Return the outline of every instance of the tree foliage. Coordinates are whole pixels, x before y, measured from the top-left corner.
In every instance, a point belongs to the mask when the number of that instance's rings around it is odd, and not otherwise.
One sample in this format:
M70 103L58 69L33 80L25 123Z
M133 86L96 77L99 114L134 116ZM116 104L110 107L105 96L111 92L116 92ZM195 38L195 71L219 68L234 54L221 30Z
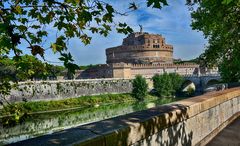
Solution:
M115 24L116 28L119 33L123 33L127 34L133 31L125 22L114 22L113 19L116 14L125 14L119 12L108 3L98 0L88 0L84 1L80 0L42 0L44 1L36 0L2 0L0 3L0 54L7 54L12 50L17 57L23 53L19 46L23 41L27 42L33 56L38 54L43 57L46 49L41 43L43 43L50 33L45 29L50 26L55 28L57 34L56 41L52 42L50 47L53 52L60 52L63 57L67 58L62 52L67 50L67 46L66 41L70 38L77 37L86 45L90 43L91 39L87 32L98 33L106 37L112 29L110 25ZM148 0L146 5L161 9L161 5L167 5L166 0ZM131 3L128 9L137 9L136 3Z
M171 82L173 89L172 91L174 92L172 93L173 95L180 90L182 85L184 81L183 77L176 73L170 73L168 74L171 80Z
M183 78L179 75L175 73L169 73L171 74L165 73L161 75L157 74L153 76L152 81L153 79L153 84L154 88L156 91L157 96L162 97L170 97L174 96L177 91L179 91L183 82Z
M148 88L148 85L145 78L140 75L137 75L133 81L132 85L133 85L132 95L137 99L142 100L144 100L144 97L146 97Z
M45 63L41 61L35 57L30 55L25 55L23 56L11 59L5 56L4 57L0 57L0 71L1 81L5 80L17 82L15 81L21 81L37 79L46 79L47 77L51 77L55 78L63 72L65 68L62 66L50 65L52 64Z
M209 40L207 48L200 58L205 62L205 64L209 66L218 65L222 77L224 81L228 82L232 82L239 81L240 79L240 32L240 1L238 0L205 0L199 2L199 6L196 10L192 12L192 16L193 20L192 24L192 28L203 32L205 36Z

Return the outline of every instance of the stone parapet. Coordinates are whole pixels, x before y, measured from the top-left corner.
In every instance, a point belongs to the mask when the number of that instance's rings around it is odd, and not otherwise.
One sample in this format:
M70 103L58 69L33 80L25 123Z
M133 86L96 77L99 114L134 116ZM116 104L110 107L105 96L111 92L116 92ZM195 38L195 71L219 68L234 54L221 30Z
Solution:
M223 91L207 94L176 102L166 105L117 117L81 126L52 134L28 140L14 144L15 145L46 145L44 146L53 145L67 145L90 146L96 145L101 146L121 146L130 145L134 146L161 145L171 146L172 145L204 145L225 126L229 124L232 120L240 115L240 88L234 88Z

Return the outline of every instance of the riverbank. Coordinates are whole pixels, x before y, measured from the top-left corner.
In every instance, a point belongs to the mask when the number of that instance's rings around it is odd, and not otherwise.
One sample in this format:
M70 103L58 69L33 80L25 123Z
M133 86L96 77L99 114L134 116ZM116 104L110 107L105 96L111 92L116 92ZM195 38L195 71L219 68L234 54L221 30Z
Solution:
M2 117L11 115L17 111L14 110L18 110L19 113L34 113L50 111L56 112L54 111L70 110L76 108L84 108L98 106L104 104L124 103L135 102L138 100L134 98L128 93L124 93L126 94L110 94L100 95L90 96L86 96L75 98L71 98L60 100L43 101L25 102L21 102L5 106L4 107L0 112L0 116ZM154 100L158 99L158 97L150 95L146 95L148 96L144 99L147 100Z

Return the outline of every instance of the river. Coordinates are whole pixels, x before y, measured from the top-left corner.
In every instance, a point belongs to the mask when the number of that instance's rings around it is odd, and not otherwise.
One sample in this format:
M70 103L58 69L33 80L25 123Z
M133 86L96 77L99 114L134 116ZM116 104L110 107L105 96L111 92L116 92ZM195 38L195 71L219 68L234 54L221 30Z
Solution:
M137 111L143 110L172 102L183 98L163 98L158 100L138 102L124 103L118 103L101 105L97 105L93 107L76 109L74 110L56 112L37 114L29 115L22 123L12 126L0 127L0 145L8 144L16 142L43 135L50 134L57 131L74 127L85 124L102 120L118 116L123 115Z

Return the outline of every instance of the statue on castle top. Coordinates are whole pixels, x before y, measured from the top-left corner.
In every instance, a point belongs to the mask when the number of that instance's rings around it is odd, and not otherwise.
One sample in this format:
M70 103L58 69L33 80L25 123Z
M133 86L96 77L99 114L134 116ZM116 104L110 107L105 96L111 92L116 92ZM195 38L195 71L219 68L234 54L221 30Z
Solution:
M140 29L140 33L144 32L143 31L143 26L139 24Z

